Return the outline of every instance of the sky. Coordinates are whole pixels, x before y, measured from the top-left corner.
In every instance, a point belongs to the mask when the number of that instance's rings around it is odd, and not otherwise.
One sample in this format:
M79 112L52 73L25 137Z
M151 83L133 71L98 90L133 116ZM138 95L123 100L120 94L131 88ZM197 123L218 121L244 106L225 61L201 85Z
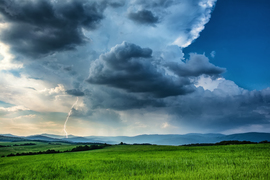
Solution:
M270 126L270 62L270 22L270 1L265 0L99 0L3 0L0 3L0 134L28 135L46 133L65 135L65 133L81 136L117 136L121 135L130 136L142 134L221 133L226 134L249 132L270 132Z

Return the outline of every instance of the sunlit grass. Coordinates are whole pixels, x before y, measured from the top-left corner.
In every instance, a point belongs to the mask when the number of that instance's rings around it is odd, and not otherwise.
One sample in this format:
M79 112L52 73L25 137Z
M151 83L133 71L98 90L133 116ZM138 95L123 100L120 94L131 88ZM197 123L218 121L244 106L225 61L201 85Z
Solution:
M137 146L125 145L107 147L103 149L80 152L53 154L26 156L21 156L0 158L0 179L270 179L270 144L252 144L250 145L207 146L200 147L154 146L135 145Z

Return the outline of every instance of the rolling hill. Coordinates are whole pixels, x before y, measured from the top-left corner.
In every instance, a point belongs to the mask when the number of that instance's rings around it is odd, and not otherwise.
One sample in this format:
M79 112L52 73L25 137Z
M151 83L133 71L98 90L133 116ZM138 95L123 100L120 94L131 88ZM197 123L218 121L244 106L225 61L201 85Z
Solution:
M145 134L136 136L86 136L84 137L69 135L69 139L62 135L46 134L35 135L23 137L14 136L10 134L4 135L0 135L0 141L18 141L35 140L51 142L56 142L63 141L61 142L90 143L99 143L118 144L122 142L129 144L133 144L136 143L140 144L144 143L148 143L160 145L179 145L201 143L217 143L215 142L234 140L243 141L260 142L265 140L270 141L270 133L265 133L252 132L248 133L243 133L227 135L221 134L205 134L193 133L181 135L177 134L148 134L150 135Z

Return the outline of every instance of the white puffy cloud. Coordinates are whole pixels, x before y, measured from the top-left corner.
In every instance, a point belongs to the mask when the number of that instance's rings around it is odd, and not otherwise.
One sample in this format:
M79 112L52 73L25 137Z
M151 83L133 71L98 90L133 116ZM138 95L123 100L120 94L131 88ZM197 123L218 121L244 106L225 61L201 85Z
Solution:
M60 84L58 84L58 86L54 88L48 88L50 89L45 88L45 89L38 91L41 93L48 94L46 95L61 94L65 94L66 89L65 89L64 85Z
M29 110L29 109L22 106L12 106L14 107L10 107L4 108L5 107L0 107L0 111L5 112L13 112L22 111Z
M202 76L199 77L195 83L196 88L197 87L201 87L200 86L204 88L204 90L208 90L212 91L217 88L219 84L223 81L225 81L225 79L224 78L220 78L214 79L213 78L202 75Z

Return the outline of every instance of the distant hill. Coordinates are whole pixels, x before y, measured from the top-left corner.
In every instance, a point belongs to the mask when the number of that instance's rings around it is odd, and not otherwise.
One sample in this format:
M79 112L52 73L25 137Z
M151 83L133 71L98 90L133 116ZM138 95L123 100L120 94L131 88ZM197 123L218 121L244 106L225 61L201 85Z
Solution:
M39 135L48 137L52 138L59 139L65 138L65 136L64 135L60 135L48 134L44 133Z
M260 142L265 140L270 141L270 133L263 133L252 132L248 133L243 133L227 135L221 134L215 134L211 133L207 134L192 133L183 135L175 134L148 134L150 135L145 134L136 136L86 136L84 137L69 135L69 138L65 138L65 136L61 135L45 134L22 137L19 137L8 134L9 135L0 135L0 141L16 141L37 140L51 142L62 142L87 143L99 143L118 144L122 142L129 144L133 144L136 143L140 144L144 143L148 143L160 145L182 145L186 144L207 143L216 143L222 141L227 141L234 140L243 141Z
M26 141L26 139L19 137L15 137L11 136L7 135L9 136L5 135L0 135L0 141L7 142L22 141Z
M15 135L9 134L0 134L0 135L4 136L13 137L20 137Z
M148 135L141 135L130 137L126 136L106 137L101 137L103 136L96 137L96 141L110 141L116 143L124 142L127 143L131 144L136 143L148 143L162 145L178 145L194 143L210 143L219 142L217 139L221 138L226 135L220 134L187 134L183 135L171 134L162 135L156 134L152 134ZM95 138L92 135L91 138Z
M248 133L234 134L228 135L221 140L232 140L247 141L258 142L266 140L270 141L270 133L263 133L252 132Z
M83 137L69 136L69 138L65 138L61 139L64 140L74 142L94 142L92 141L94 140Z
M26 136L25 139L31 140L35 140L50 141L63 141L61 139L48 137L43 135L34 135L30 136Z

